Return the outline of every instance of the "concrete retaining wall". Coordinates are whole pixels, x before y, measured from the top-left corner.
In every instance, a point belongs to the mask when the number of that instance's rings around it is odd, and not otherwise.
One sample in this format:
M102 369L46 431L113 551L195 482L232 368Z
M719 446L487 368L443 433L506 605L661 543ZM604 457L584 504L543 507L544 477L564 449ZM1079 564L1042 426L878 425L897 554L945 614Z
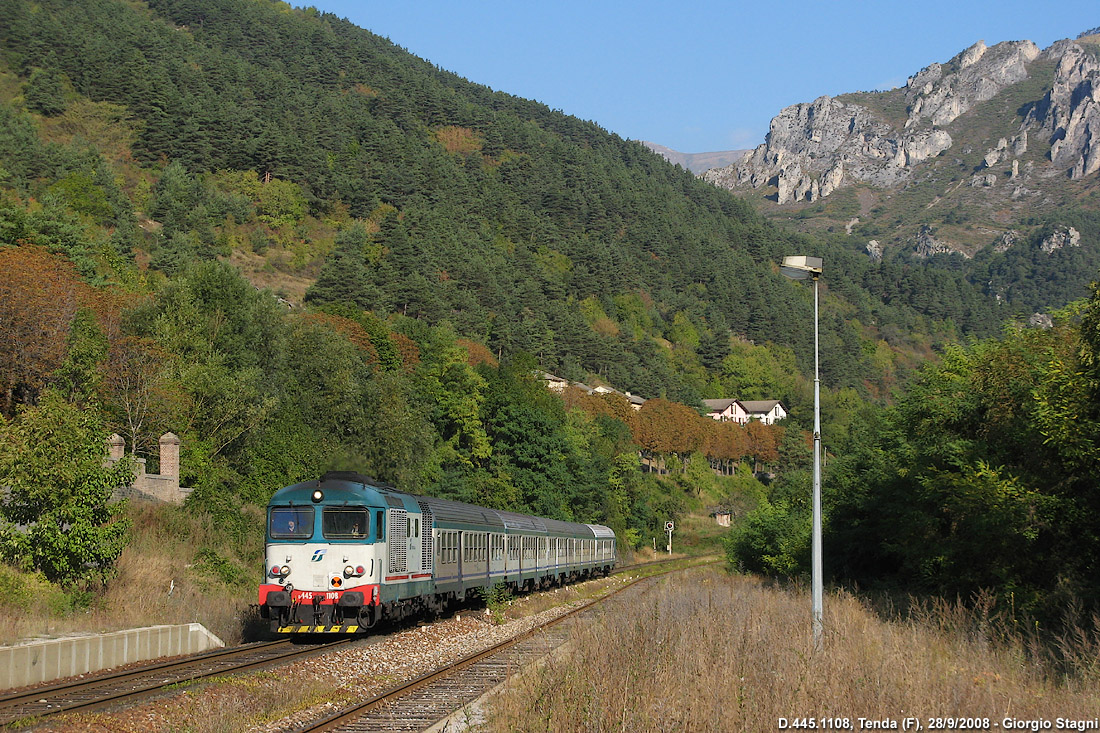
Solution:
M165 657L196 653L223 646L223 642L198 623L179 625L165 625L103 634L32 642L9 647L0 647L0 689L9 689L92 672L135 662Z

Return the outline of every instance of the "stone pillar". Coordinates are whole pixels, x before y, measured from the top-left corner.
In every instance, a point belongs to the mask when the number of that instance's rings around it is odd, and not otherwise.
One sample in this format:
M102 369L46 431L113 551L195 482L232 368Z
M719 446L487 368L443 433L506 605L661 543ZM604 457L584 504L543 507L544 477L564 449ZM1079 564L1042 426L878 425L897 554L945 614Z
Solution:
M108 458L111 462L120 460L124 457L125 449L125 442L123 438L116 433L107 438Z
M180 465L179 463L180 439L175 434L168 432L160 437L159 441L160 455L160 475L165 476L173 476L178 478Z
M161 436L159 440L160 458L160 475L165 476L179 476L179 463L180 439L175 434L168 432Z
M180 439L175 434L168 432L161 436L159 440L160 456L160 490L155 493L161 500L179 504L182 500L179 490L180 457L179 459Z

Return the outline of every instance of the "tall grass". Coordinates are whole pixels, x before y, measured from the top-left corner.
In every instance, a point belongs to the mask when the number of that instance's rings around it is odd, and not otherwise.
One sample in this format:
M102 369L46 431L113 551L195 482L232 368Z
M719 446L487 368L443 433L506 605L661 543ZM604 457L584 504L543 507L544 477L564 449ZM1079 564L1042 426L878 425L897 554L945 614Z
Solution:
M1060 653L1073 674L1060 674L1028 635L992 626L990 614L947 603L918 605L902 619L887 622L857 598L840 592L826 599L824 649L815 652L810 636L810 602L802 591L771 587L761 581L708 568L663 581L641 599L622 604L574 633L573 652L521 677L491 704L488 731L776 731L780 719L815 718L846 718L859 731L859 718L901 720L912 715L919 718L954 716L989 718L993 730L1004 718L1091 719L1100 715L1096 636L1082 631L1066 636Z

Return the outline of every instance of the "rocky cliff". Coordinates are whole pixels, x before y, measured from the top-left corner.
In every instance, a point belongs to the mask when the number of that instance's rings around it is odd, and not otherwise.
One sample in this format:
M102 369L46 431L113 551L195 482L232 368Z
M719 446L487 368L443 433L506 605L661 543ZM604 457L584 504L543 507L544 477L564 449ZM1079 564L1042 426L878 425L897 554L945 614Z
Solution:
M863 192L860 200L884 201L898 192L923 187L932 191L918 202L929 213L920 221L905 219L906 232L894 231L895 243L903 241L921 255L953 250L969 254L983 245L972 236L933 236L938 226L957 220L943 214L952 206L965 208L972 223L970 235L985 226L986 245L994 242L1022 213L1051 203L1050 181L1090 179L1100 170L1100 37L1083 35L1077 39L1060 41L1043 51L1030 41L1003 42L990 47L980 41L945 63L934 63L911 76L903 89L822 98L785 108L773 119L765 142L735 164L703 174L709 182L779 204L805 207L851 187ZM869 206L855 213L867 220Z
M894 126L868 107L823 96L813 102L788 107L772 120L767 140L739 163L704 173L704 179L723 186L776 186L778 204L796 201L815 201L847 183L860 182L882 187L894 186L909 177L916 165L951 148L954 140L943 128L979 104L993 98L1002 89L1027 78L1027 65L1041 54L1031 41L1001 43L990 48L980 41L945 64L932 64L909 79L904 91L908 114L901 126ZM1089 73L1075 67L1076 79ZM1057 105L1067 102L1059 95Z
M1100 167L1100 101L1100 63L1094 53L1071 41L1060 41L1043 53L1058 62L1052 88L1026 118L1024 127L1036 127L1041 134L1048 136L1051 144L1050 160L1057 169L1068 168L1070 177L1076 179L1095 173Z

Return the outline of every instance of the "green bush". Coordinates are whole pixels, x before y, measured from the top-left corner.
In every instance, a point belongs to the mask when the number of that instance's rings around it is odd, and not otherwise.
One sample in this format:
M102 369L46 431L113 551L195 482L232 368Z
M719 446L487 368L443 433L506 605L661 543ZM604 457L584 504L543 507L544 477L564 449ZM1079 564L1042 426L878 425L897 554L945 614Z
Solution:
M2 606L19 613L28 615L47 612L53 615L63 615L90 605L90 594L85 592L67 593L59 587L51 583L40 573L25 573L0 563L0 595Z
M225 557L212 548L201 548L196 555L194 566L196 570L226 585L233 585L240 582L242 578L251 577L237 563L230 559Z
M727 558L731 564L742 570L771 576L790 577L805 573L808 569L811 530L810 517L793 511L785 504L772 504L763 499L757 509L746 516L729 534L726 541Z
M499 625L503 623L505 610L512 600L512 594L507 584L501 582L489 587L482 587L480 590L494 625Z

